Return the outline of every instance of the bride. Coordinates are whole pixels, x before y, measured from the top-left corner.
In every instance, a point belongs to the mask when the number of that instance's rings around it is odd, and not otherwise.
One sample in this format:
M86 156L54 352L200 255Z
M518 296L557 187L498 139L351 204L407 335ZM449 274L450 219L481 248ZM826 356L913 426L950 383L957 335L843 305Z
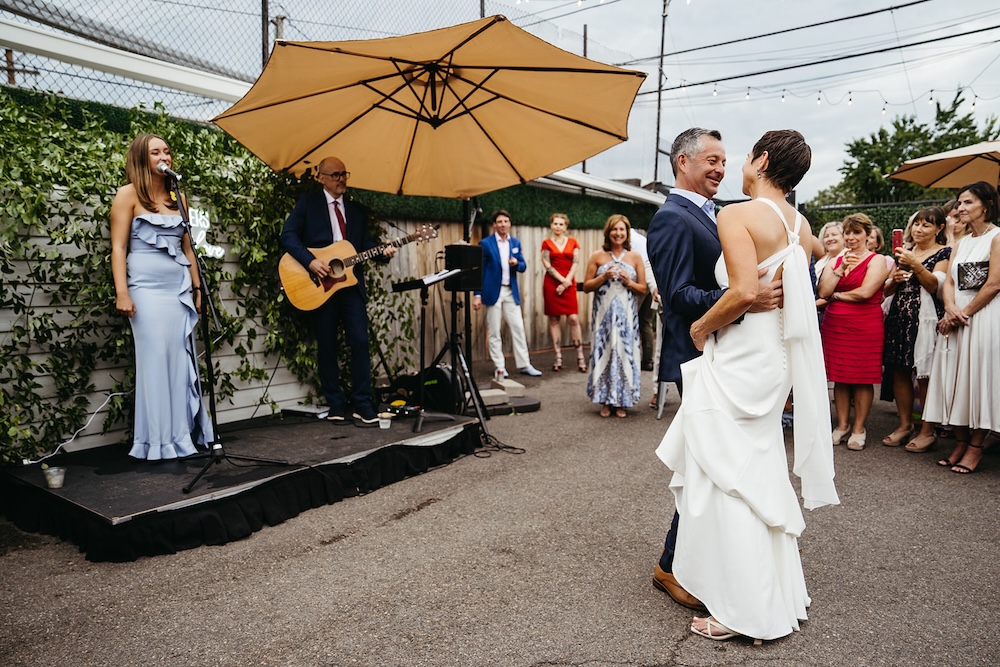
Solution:
M757 142L742 169L743 191L753 200L724 207L717 218L723 253L715 269L720 285L728 288L713 308L690 326L691 339L705 354L681 366L685 392L677 414L656 453L674 473L670 484L681 519L673 572L680 585L707 606L711 616L692 620L691 631L716 641L742 635L758 640L779 638L799 629L809 603L796 540L804 528L804 519L789 477L780 416L790 389L795 389L794 472L800 479L806 509L840 503L835 490L828 393L807 258L813 239L808 223L784 199L810 167L811 151L799 131L769 131ZM759 282L780 278L783 284L784 307L766 312L749 313Z

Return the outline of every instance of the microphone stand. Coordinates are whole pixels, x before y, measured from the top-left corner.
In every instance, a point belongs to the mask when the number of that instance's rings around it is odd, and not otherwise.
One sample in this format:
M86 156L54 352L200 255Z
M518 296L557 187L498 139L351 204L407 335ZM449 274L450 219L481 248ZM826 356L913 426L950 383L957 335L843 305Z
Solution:
M283 461L238 455L230 455L225 452L218 430L216 405L214 369L212 358L212 346L208 318L199 312L205 357L209 396L209 408L212 431L212 440L208 444L209 452L188 457L184 460L207 458L205 465L196 475L189 484L182 488L183 493L188 494L213 464L218 464L225 460L231 461L235 460L275 465L287 465L287 461ZM190 232L189 214L180 187L179 178L164 174L169 180L182 220L183 233L188 236L196 260L195 264L199 280L202 310L210 303L205 275L201 257L196 250L194 240ZM191 337L192 349L196 348L193 331ZM200 379L198 385L199 401L202 394ZM197 354L194 361L197 365Z

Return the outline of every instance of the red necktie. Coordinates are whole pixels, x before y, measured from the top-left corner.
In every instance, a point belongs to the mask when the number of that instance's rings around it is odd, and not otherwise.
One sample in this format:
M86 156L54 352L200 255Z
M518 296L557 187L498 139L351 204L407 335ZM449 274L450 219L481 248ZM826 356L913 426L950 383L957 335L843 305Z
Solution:
M346 221L340 207L340 202L335 200L334 203L334 207L336 215L339 225L342 237L342 240L346 240Z

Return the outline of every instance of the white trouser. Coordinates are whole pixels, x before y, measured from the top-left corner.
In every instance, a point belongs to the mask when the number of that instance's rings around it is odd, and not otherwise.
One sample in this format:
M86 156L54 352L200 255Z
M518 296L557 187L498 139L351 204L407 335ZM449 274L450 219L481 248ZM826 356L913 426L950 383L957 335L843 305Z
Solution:
M511 288L507 286L501 286L499 297L495 305L486 307L489 353L492 361L497 369L505 369L505 363L502 346L501 329L502 325L501 318L506 322L510 330L516 364L518 369L524 368L530 365L523 320L520 306L515 303Z

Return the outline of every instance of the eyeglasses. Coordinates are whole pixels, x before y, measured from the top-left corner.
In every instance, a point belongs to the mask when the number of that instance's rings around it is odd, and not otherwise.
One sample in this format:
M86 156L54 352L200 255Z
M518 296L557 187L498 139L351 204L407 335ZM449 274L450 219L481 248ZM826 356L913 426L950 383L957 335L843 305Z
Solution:
M350 172L346 171L342 172L338 171L328 173L320 172L321 175L326 176L335 180L339 180L342 178L347 181L350 177Z

